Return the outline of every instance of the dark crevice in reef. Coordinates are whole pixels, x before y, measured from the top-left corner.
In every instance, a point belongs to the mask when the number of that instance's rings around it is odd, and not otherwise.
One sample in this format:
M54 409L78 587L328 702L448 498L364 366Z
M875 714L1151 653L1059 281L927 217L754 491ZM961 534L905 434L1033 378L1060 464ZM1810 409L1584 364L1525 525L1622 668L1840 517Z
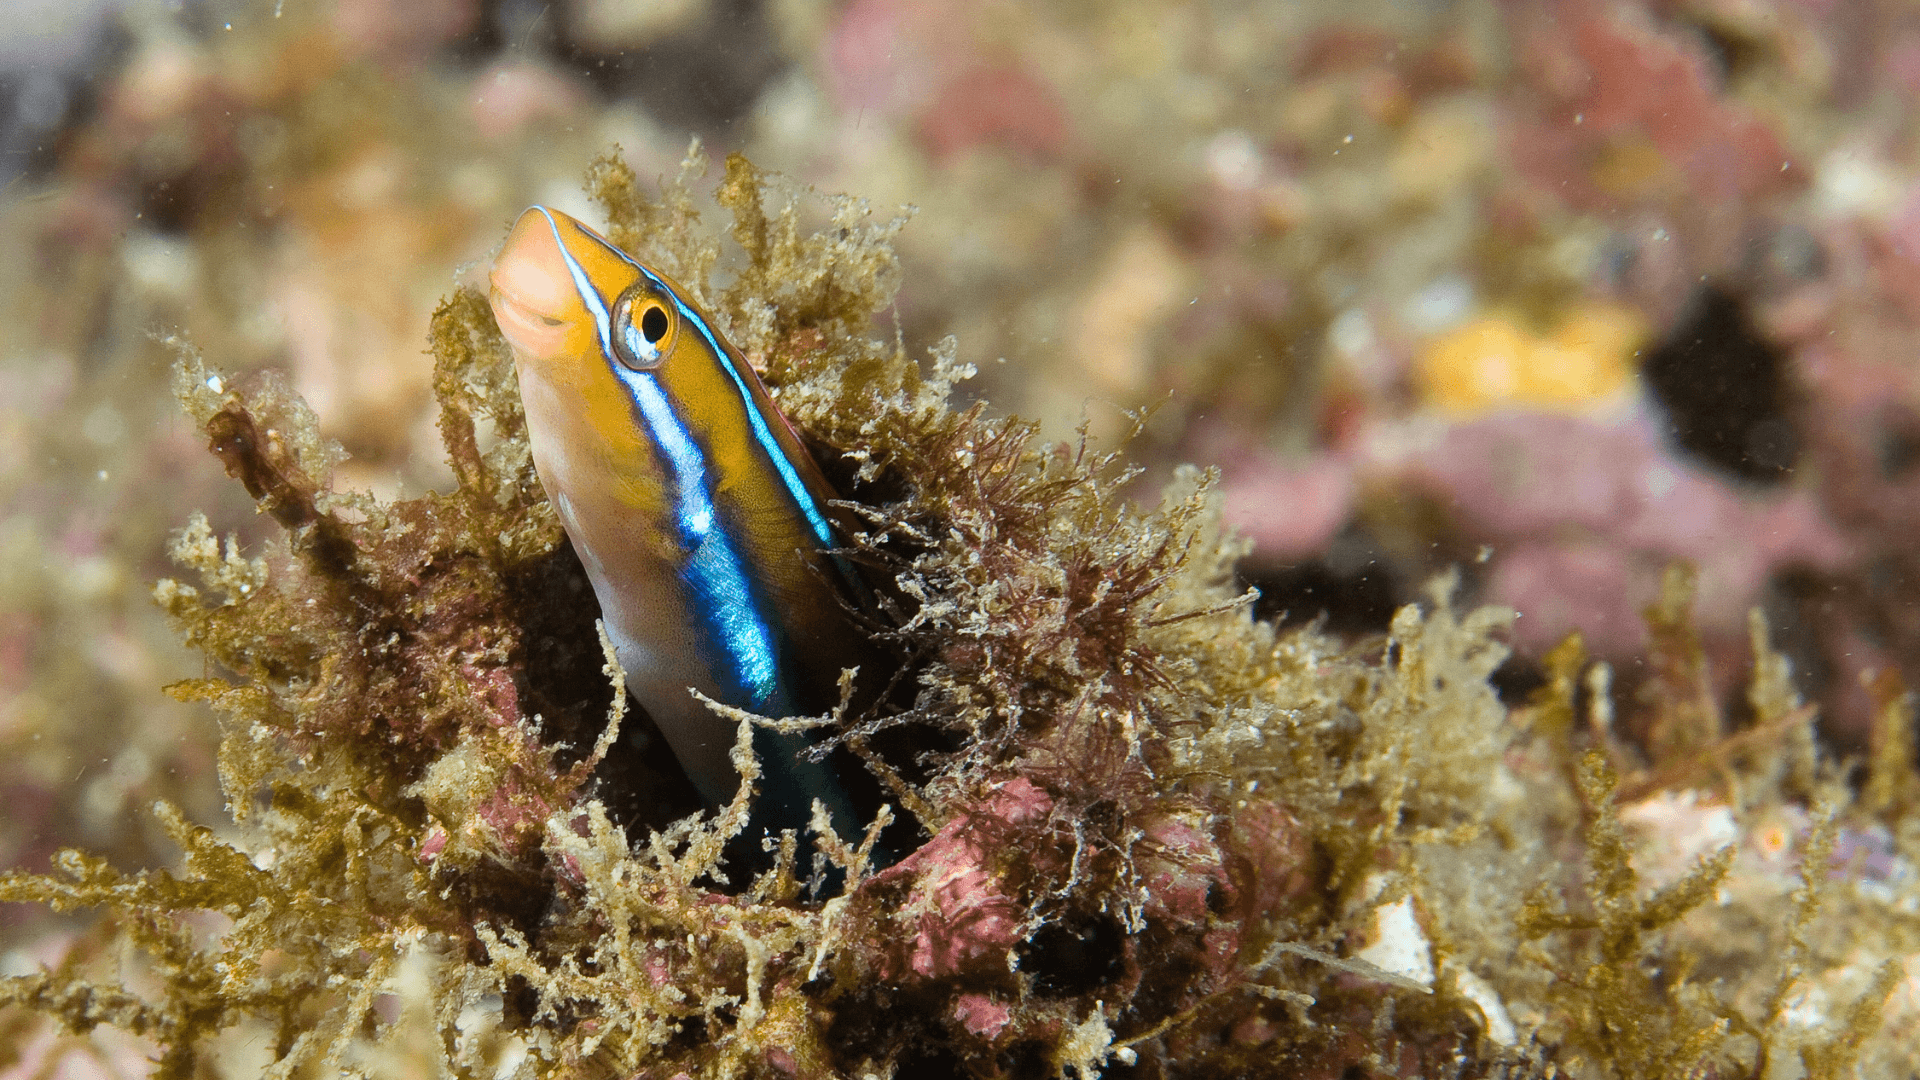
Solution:
M880 985L861 988L842 1002L844 1006L835 1011L824 1039L837 1061L852 1062L897 1053L902 1063L894 1075L902 1077L913 1076L969 1075L954 1050L939 1018L951 1008L950 994L940 989L919 988L907 989L896 986ZM925 1071L909 1068L916 1061ZM943 1073L942 1066L953 1071Z
M1114 917L1102 914L1082 921L1049 923L1039 928L1016 948L1020 970L1031 977L1034 992L1045 997L1065 997L1092 994L1124 974L1126 933Z
M1672 439L1686 454L1742 479L1762 483L1780 482L1792 469L1798 457L1801 439L1793 423L1790 377L1786 355L1761 335L1742 298L1716 285L1703 286L1665 338L1647 354L1641 371L1647 387L1666 415Z
M911 620L918 603L898 589L896 575L927 551L925 544L894 529L862 545L848 546L841 554L869 594L868 603L851 607L852 621L870 638L847 716L857 725L866 726L865 748L888 769L912 785L923 785L935 776L940 763L965 749L960 734L921 723L899 723L913 715L930 656L914 653L898 640L897 629ZM913 486L900 470L887 468L864 480L859 477L859 462L828 443L801 432L803 443L829 484L847 503L870 509L894 506L909 498ZM903 813L883 834L883 846L899 854L912 850L922 834L919 824ZM838 754L845 772L857 773L853 780L861 805L877 805L883 791L870 769L856 765L848 770L845 753ZM847 507L835 508L844 536L854 532L873 533L874 525L864 516L872 510ZM832 707L832 700L817 702L820 711Z
M909 1053L900 1059L895 1076L922 1078L926 1080L968 1080L976 1074L967 1069L963 1061L947 1048L939 1046L931 1046Z
M520 680L528 712L542 717L544 742L558 747L557 762L569 768L588 753L606 722L607 692L606 660L594 626L600 611L590 583L570 543L563 539L549 555L519 570L505 584L523 634L525 654ZM604 802L612 819L629 827L660 827L703 808L697 794L655 725L642 708L630 702L620 736L595 770L595 795Z
M1276 621L1282 627L1304 625L1324 617L1324 630L1343 635L1360 635L1385 631L1396 609L1407 599L1383 553L1366 537L1353 534L1354 542L1344 535L1327 555L1295 563L1251 561L1240 568L1243 581L1261 593L1254 610L1257 618Z
M1707 68L1716 76L1722 90L1734 88L1763 68L1771 58L1767 39L1744 32L1727 22L1681 19L1680 25L1693 31L1709 63Z
M1548 674L1538 659L1516 652L1507 657L1488 677L1488 681L1504 705L1512 709L1526 704L1548 683Z

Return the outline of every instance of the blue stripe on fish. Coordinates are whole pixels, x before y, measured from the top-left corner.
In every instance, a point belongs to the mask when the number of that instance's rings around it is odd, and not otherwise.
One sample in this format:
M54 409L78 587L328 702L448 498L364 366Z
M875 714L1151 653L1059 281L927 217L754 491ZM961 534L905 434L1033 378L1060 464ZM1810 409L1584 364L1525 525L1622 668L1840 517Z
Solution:
M715 632L733 665L736 684L748 694L752 709L785 711L784 703L775 699L779 688L774 645L739 558L723 529L715 529L715 512L708 486L705 459L650 373L632 372L615 361L616 373L629 390L647 426L667 455L679 494L678 518L683 539L691 549L686 571L705 604L699 614Z
M822 548L830 552L837 546L829 523L789 457L777 441L738 370L736 357L722 343L706 321L650 270L636 263L635 267L669 297L683 318L695 326L712 349L735 387L756 442L781 477L788 492L807 520ZM864 603L870 599L867 587L844 557L830 553L831 561L854 596Z
M704 319L656 274L598 235L588 234L612 254L631 265L672 302L682 318L697 329L722 364L740 399L754 439L781 478L784 485L823 547L835 547L832 528L798 471L776 439L737 368L734 356ZM610 330L602 308L594 307L604 347L610 341ZM569 259L569 267L578 286L584 281L584 272Z
M673 473L676 496L676 519L682 539L690 551L686 572L701 602L694 615L706 624L730 662L733 683L748 695L749 708L783 714L791 709L780 686L774 642L739 557L723 529L718 529L704 454L650 372L636 372L619 363L611 349L610 312L585 271L566 246L550 214L546 216L579 295L593 315L606 363L625 387ZM783 456L776 460L790 469Z
M609 359L613 359L610 320L610 314L586 271L573 256L567 246L551 214L543 207L535 206L549 224L556 243L578 293L593 315L603 355Z
M642 266L639 270L663 293L670 297L683 319L695 326L722 363L740 398L755 441L780 475L784 485L823 547L834 547L835 543L831 528L820 508L784 450L777 441L736 367L736 362L730 351L722 345L717 335L697 313L655 275Z

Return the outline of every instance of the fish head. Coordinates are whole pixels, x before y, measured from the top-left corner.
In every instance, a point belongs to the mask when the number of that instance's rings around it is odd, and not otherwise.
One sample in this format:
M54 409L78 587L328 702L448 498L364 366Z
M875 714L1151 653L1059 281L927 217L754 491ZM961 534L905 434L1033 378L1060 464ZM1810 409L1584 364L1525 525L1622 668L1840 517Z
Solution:
M547 378L592 383L607 377L629 384L634 374L646 374L689 402L724 390L723 350L706 314L670 279L630 257L598 232L561 211L535 205L520 216L497 255L490 276L490 301L497 321L524 373L531 366Z
M592 228L562 212L537 205L521 214L497 255L489 277L491 305L497 321L520 361L538 364L602 363L613 343L614 308L644 276L637 264ZM643 304L642 317L657 334L663 329ZM622 311L628 323L620 337L626 338L631 327L632 305L630 298ZM658 341L637 340L657 359Z

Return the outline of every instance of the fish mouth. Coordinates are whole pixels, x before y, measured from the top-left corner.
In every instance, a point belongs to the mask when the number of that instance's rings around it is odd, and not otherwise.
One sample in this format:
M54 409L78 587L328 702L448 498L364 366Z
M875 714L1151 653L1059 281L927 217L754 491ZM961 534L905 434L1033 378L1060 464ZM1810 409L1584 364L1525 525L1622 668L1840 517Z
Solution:
M504 255L489 275L489 302L499 329L518 353L528 357L548 357L564 347L569 328L567 319L548 313L553 307L550 286L540 278L539 268L517 261L509 263Z
M545 210L536 206L523 213L512 229L494 261L489 277L489 299L501 329L518 347L536 352L559 344L571 323L584 313L558 237Z
M547 351L540 346L549 344L561 328L560 320L540 315L495 279L490 279L489 302L499 329L517 351L538 354Z
M544 314L501 280L500 270L494 270L489 276L489 301L498 315L505 308L516 320L543 327L558 327L563 320Z

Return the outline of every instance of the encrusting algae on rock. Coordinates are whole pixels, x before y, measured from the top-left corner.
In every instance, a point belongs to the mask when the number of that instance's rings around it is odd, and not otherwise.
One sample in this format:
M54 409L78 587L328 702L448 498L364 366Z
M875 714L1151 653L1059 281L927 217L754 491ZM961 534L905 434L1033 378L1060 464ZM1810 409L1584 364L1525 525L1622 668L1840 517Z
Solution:
M1445 580L1379 639L1349 645L1312 626L1283 632L1249 614L1206 475L1185 471L1155 509L1129 503L1119 454L1033 444L1029 425L948 404L963 371L941 345L928 372L866 329L897 283L890 223L841 198L825 234L803 234L797 195L735 156L720 187L741 266L726 289L709 284L721 248L698 229L699 154L656 202L610 157L589 174L613 242L681 281L759 369L864 526L848 553L895 584L864 620L901 669L886 705L809 720L720 711L738 729L743 785L731 804L706 815L645 715L629 710L583 575L533 474L511 363L481 295L457 292L434 317L435 384L456 490L391 504L330 489L337 453L315 436L312 415L271 376L239 389L182 345L176 389L221 461L286 533L251 557L194 518L174 546L201 583L161 582L156 596L219 673L171 689L213 705L222 725L221 773L234 823L221 834L158 809L184 854L180 868L128 874L71 851L48 873L0 877L0 898L106 912L60 967L0 982L0 1000L41 1010L75 1033L110 1023L151 1041L161 1077L322 1075L502 1077L1155 1076L1796 1076L1893 1075L1915 1067L1920 906L1912 758L1878 754L1865 804L1815 751L1783 663L1757 633L1751 726L1732 732L1712 704L1679 577L1657 619L1666 735L1644 754L1613 729L1606 671L1569 642L1530 702L1509 708L1490 686L1510 612L1456 612ZM754 724L806 729L863 757L894 801L874 822L815 819L750 880L721 861L762 766L747 749ZM1616 804L1626 793L1637 824L1701 814L1732 825L1652 879ZM890 816L910 831L901 862L876 870L872 848ZM1884 746L1911 746L1903 691L1888 687Z
M1622 403L1631 393L1636 367L1634 360L1649 334L1642 315L1617 304L1584 303L1563 314L1549 335L1530 332L1524 319L1512 311L1494 311L1437 336L1420 352L1416 378L1427 402L1447 412L1466 415L1503 408L1528 406L1566 411L1591 411L1597 406Z

